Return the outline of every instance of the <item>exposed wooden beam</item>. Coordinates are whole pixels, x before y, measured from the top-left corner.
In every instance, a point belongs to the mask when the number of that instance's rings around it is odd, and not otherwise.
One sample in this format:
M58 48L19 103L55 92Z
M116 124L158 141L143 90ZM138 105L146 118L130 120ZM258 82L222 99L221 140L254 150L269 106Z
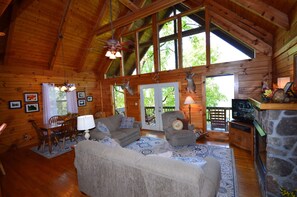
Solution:
M0 0L0 17L2 15L8 6L12 1L13 0Z
M69 7L71 7L72 1L73 0L68 0L64 10L64 12L59 26L57 38L55 44L53 48L52 55L50 57L49 64L49 69L52 70L53 70L54 65L56 60L57 54L61 45L61 44L63 37L64 30L66 25L65 26L66 19L69 13Z
M272 46L273 42L273 35L269 32L268 32L264 29L263 28L258 26L254 23L240 16L228 9L224 7L220 4L218 3L213 0L209 0L206 2L207 8L214 12L218 14L222 17L225 18L231 22L235 24L246 31L247 31L259 38L268 44Z
M86 60L87 56L89 52L89 49L91 45L92 41L93 40L96 28L98 25L100 21L104 14L104 12L106 9L108 2L109 1L101 1L101 2L98 6L98 13L99 13L97 18L96 23L94 26L94 27L91 32L90 32L88 36L88 40L86 42L84 50L81 57L80 62L78 69L79 72L83 71L85 66L84 64Z
M250 33L249 32L242 29L228 20L214 12L210 11L211 20L215 22L217 26L218 26L227 32L236 37L245 43L249 46L266 55L271 56L272 56L272 46L269 45Z
M230 0L233 2L249 11L254 13L266 20L281 28L288 30L289 28L289 19L287 14L282 12L279 10L267 4L260 0Z
M158 12L159 11L182 2L186 0L160 0L156 2L154 2L144 8L139 9L135 12L131 14L124 16L118 19L113 22L113 27L115 28L119 28L129 24L136 20L140 18L143 18ZM110 26L111 25L107 24L103 26L98 28L96 32L97 36L98 35L102 34L108 31L110 31Z
M129 0L119 0L120 2L133 12L136 12L139 8L139 7Z

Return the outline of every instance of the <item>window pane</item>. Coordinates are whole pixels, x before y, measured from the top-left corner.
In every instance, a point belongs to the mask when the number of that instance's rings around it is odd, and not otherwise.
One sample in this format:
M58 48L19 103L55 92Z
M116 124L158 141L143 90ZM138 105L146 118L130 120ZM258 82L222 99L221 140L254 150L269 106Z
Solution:
M171 20L173 21L170 21L160 25L159 28L160 29L159 34L159 38L162 38L167 36L172 35L176 32L176 20Z
M56 94L57 111L58 114L56 115L66 115L67 113L67 101L66 92L62 91L61 92L59 88L55 88Z
M210 37L211 55L211 62L212 64L225 62L229 62L247 59L251 59L251 58L233 46L229 43L212 33L210 33Z
M153 35L152 32L152 28L150 27L138 33L139 45L139 60L140 60L139 64L140 70L140 74L149 73L154 72L154 52L152 40Z
M170 70L176 69L177 67L178 44L177 39L177 19L166 22L166 23L159 25L159 37L160 59L160 65L161 71Z
M121 114L125 115L125 98L124 91L121 86L117 85L115 85L113 91L114 98L114 102L115 114Z
M135 65L136 56L134 48L135 38L135 34L131 34L124 37L122 37L122 41L123 51L122 49L123 55L122 59L123 57L124 70L124 74L125 76L136 74L136 72L134 72L136 69L136 63Z
M202 33L196 34L191 36L183 37L182 41L183 45L183 66L184 68L188 67L204 65L206 64L206 51L205 34L204 32Z
M183 66L184 68L188 67L204 65L206 64L206 51L205 32L205 28L204 11L199 11L201 12L194 13L187 16L184 16L180 19L182 19L182 33L183 39L182 37L183 59Z
M176 56L177 58L176 49L177 45L176 40L171 40L173 41L163 42L165 43L160 43L160 61L161 71L170 70L176 69Z
M120 72L121 58L117 58L113 60L111 60L111 62L110 66L106 74L106 78L111 78L120 76Z

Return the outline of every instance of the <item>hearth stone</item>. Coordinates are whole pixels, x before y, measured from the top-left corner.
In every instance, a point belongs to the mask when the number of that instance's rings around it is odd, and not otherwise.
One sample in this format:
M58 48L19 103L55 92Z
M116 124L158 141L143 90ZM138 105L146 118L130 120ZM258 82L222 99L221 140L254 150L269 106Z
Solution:
M279 193L279 187L277 182L274 178L273 176L268 175L266 178L266 183L268 188L270 188L272 189L268 192L275 193Z
M278 124L276 129L278 134L284 136L288 136L295 135L296 133L297 124L296 117L285 117L278 123L280 124Z
M261 126L266 133L267 137L266 156L266 167L267 171L263 182L260 183L261 187L263 196L268 197L276 197L280 196L280 188L282 187L290 191L296 190L297 174L297 134L296 130L297 126L297 111L292 110L288 111L284 110L255 110L255 119Z
M287 150L293 150L295 143L297 141L297 137L287 137L283 139L283 147ZM297 149L297 146L295 150L296 151L293 151L293 155L296 155L297 153L296 149Z
M266 151L276 155L285 155L288 153L284 150L282 150L277 148L273 146L267 146L266 150L268 150Z
M272 137L268 140L270 140L269 143L270 145L275 146L281 146L282 144L282 140L278 138L274 137Z
M294 166L289 162L285 160L278 158L268 158L267 160L271 165L270 164L267 168L269 172L278 176L284 177L289 175L293 172L294 168Z

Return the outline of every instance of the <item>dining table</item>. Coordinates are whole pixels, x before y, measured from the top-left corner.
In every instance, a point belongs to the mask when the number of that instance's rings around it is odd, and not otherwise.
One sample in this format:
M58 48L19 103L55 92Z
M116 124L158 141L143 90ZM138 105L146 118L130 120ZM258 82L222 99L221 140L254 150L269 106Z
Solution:
M52 133L56 133L61 132L63 126L63 122L65 121L59 121L53 124L47 124L43 123L39 125L40 129L46 131L47 133L48 139L49 153L53 152L52 151L52 144L51 137Z

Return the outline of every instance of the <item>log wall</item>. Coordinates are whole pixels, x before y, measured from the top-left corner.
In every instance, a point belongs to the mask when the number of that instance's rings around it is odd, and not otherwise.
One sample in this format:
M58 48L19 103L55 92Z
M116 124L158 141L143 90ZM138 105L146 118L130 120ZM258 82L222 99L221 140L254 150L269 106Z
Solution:
M7 122L8 126L0 139L0 146L1 152L14 148L37 144L36 132L28 122L29 119L35 119L41 122L43 114L42 103L42 94L41 83L48 82L60 84L65 81L65 77L64 71L54 70L56 71L21 69L14 70L5 68L1 70L0 76L1 80L0 87L0 122ZM185 72L188 69L181 69L169 71L159 72L159 83L173 82L178 82L180 90L180 103L181 109L188 115L188 107L183 104L186 96L191 95L197 104L192 105L192 122L196 127L205 129L205 98L204 81L207 76L211 76L233 74L235 75L235 85L234 90L236 94L236 98L249 98L247 97L259 98L261 89L261 83L264 77L270 76L271 61L271 57L258 53L256 58L252 60L247 60L206 66L194 67L192 72L196 73L194 79L196 86L196 94L190 94L186 92L186 87ZM92 114L98 111L103 111L108 115L113 115L113 108L111 92L112 92L112 85L123 83L124 78L120 77L112 79L98 80L98 75L91 73L79 73L67 71L66 76L70 83L75 83L77 87L77 91L85 91L87 96L93 96L93 102L86 102L86 107L79 107L79 115ZM135 94L133 95L126 94L126 108L127 116L134 116L136 120L140 120L140 100L139 85L157 83L154 79L156 73L128 77ZM24 92L37 92L40 111L31 113L25 113L24 102ZM22 100L22 109L8 109L8 102L12 100ZM27 133L32 139L26 141L24 137Z
M293 81L294 79L294 73L293 75L294 67L294 56L297 55L297 7L294 7L296 8L292 11L293 15L290 17L291 23L290 29L287 31L280 29L277 32L275 36L273 62L273 82L277 84L277 78L280 77L290 77L291 81ZM295 84L297 81L295 78Z
M59 84L65 82L64 71L57 71L53 72L49 71L32 71L20 68L15 70L1 70L0 77L1 80L0 85L0 123L6 122L8 125L0 139L0 153L12 148L17 148L38 143L37 140L36 132L28 121L30 119L34 119L41 123L43 115L42 88L41 83L49 82ZM77 87L77 91L85 91L86 96L93 96L93 102L86 102L86 106L82 107L78 107L79 113L80 115L93 114L97 111L100 111L100 101L98 100L100 97L100 85L93 73L77 73L67 71L67 80L72 83L75 83ZM25 113L24 92L34 92L38 93L39 112ZM22 109L8 109L8 102L13 100L22 100ZM24 137L26 134L30 136L30 140L25 140Z
M218 64L207 66L193 67L192 72L196 73L194 79L196 86L196 94L191 94L186 92L187 83L185 79L185 72L188 69L182 69L160 72L159 73L159 83L175 82L179 82L180 102L181 110L188 114L188 106L183 104L186 96L191 95L197 104L192 104L192 123L198 128L206 130L205 125L205 88L204 84L206 76L212 76L234 74L235 78L235 87L229 87L234 89L236 98L246 98L251 97L259 99L262 85L263 78L271 79L271 57L261 54L257 54L255 59ZM130 85L134 91L134 95L130 95L126 92L126 110L127 116L132 116L136 118L136 120L140 120L140 98L139 85L158 83L158 82L154 80L156 74L148 74L129 77L130 81ZM111 90L112 85L124 83L125 78L119 77L117 78L103 80L102 85L102 99L104 104L103 109L107 115L111 115L113 112L113 108Z

